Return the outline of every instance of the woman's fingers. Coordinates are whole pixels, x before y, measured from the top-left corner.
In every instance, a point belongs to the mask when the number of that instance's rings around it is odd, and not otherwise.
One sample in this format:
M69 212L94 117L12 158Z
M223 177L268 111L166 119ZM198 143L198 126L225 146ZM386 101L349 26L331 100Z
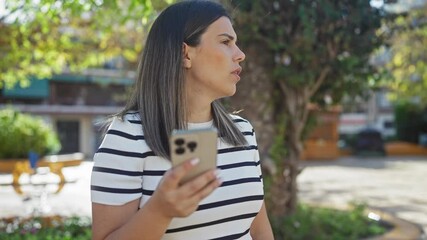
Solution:
M167 188L168 189L174 189L178 188L180 180L195 166L199 163L200 159L196 158L187 161L175 167L169 171L167 171L164 177L164 181L163 186Z
M155 199L159 204L158 210L164 213L165 216L172 217L184 217L189 215L196 210L201 200L203 199L213 192L221 183L220 179L218 178L219 170L210 170L191 180L181 185L180 183L181 179L200 161L198 159L194 159L185 162L167 171L163 179L158 188L153 195L151 200Z
M209 185L206 185L199 191L194 194L190 197L189 201L194 201L199 202L205 198L209 195L222 184L222 180L218 178L217 178L212 181L207 184Z
M203 189L204 188L210 183L213 181L218 179L219 172L218 168L217 170L211 170L204 173L190 181L184 184L179 190L181 192L185 193L185 196L188 197L192 196Z
M182 203L185 214L181 215L184 217L187 216L196 210L199 205L200 201L207 197L209 195L216 189L221 185L222 181L217 176L213 170L212 172L206 173L207 177L205 176L200 176L192 181L183 186L179 191L183 190L185 194L191 193L191 195L188 195ZM214 176L212 180L212 175Z

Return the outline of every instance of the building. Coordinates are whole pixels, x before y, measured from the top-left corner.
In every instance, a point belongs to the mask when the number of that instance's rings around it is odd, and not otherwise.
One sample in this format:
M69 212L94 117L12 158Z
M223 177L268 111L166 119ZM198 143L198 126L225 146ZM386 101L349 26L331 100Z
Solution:
M67 153L80 152L84 153L86 158L91 158L99 145L101 140L102 133L101 128L103 123L109 115L116 113L121 110L125 102L129 87L133 84L135 76L135 72L125 72L116 70L104 69L91 69L84 72L78 75L65 71L61 74L55 75L50 79L30 79L31 85L27 88L22 88L18 86L11 89L2 89L0 93L0 108L11 107L22 112L42 117L58 134L62 146L61 153Z
M339 135L352 135L356 134L363 129L369 128L377 130L382 133L383 138L395 137L396 131L394 124L394 113L393 106L387 98L387 89L381 89L374 92L369 93L366 99L359 98L353 99L344 99L342 106L342 112L340 116L339 127Z

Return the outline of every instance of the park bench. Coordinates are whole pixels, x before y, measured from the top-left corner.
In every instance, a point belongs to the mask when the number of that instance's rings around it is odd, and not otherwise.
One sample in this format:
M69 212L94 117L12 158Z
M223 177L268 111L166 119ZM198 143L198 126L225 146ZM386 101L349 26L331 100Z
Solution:
M71 153L73 154L50 155L44 157L37 162L37 167L45 167L49 168L49 171L59 177L60 181L59 183L61 184L65 183L65 178L62 172L63 167L79 166L84 159L84 153ZM13 178L12 185L19 185L19 179L22 174L26 173L31 174L34 170L30 166L29 161L16 161L14 165L10 168Z

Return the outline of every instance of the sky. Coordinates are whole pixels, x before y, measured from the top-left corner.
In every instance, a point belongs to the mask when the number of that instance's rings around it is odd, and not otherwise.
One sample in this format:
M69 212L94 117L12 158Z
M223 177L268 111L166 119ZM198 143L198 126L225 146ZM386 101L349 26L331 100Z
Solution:
M426 4L427 0L399 0L397 4L390 4L385 6L385 10L392 12L400 12L409 10L410 8L414 8ZM376 6L372 4L378 4L382 5L383 4L383 0L371 0L371 5L374 6Z
M386 6L386 10L394 12L398 12L405 11L412 7L416 7L426 3L427 1L427 0L398 0L398 3L396 4ZM0 18L6 13L5 9L6 1L9 1L7 0L0 0ZM375 7L382 7L384 4L384 0L370 0L370 4Z
M5 0L0 0L0 17L4 15L5 13Z

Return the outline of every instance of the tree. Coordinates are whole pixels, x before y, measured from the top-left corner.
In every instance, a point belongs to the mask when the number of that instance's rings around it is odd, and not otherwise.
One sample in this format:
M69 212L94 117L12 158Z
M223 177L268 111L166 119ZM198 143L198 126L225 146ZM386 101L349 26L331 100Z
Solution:
M109 1L73 0L69 1L49 0L32 1L28 0L19 0L17 1L6 1L4 14L0 16L0 88L4 86L10 87L19 82L23 86L29 85L28 76L33 76L41 78L48 77L53 73L61 71L66 67L72 71L77 71L92 66L98 66L115 57L122 56L131 63L135 64L138 56L143 47L143 41L146 28L158 9L162 8L174 0L113 0Z
M388 26L392 30L392 37L390 43L390 61L386 64L386 68L390 73L384 82L384 85L389 88L393 100L406 101L411 101L423 106L427 106L427 21L427 3L422 7L411 10L397 18L392 24Z
M302 134L306 125L309 113L308 105L315 102L320 106L326 106L331 103L337 102L346 94L356 94L369 87L369 83L375 80L375 69L369 63L370 54L383 43L383 38L376 33L381 26L382 15L380 9L371 7L368 0L347 0L343 1L327 0L312 1L306 0L284 0L280 1L258 0L232 0L231 7L236 10L236 17L235 28L238 33L243 49L251 49L252 55L246 58L262 59L262 61L255 60L256 66L252 63L247 64L261 69L268 75L267 79L272 86L270 110L275 123L276 132L285 132L277 136L276 142L282 143L281 147L287 149L286 154L276 161L277 171L274 175L270 194L271 203L270 210L273 214L281 216L292 212L296 209L297 197L297 186L296 179L299 172L298 163L303 148L302 143ZM246 84L243 80L241 85Z

